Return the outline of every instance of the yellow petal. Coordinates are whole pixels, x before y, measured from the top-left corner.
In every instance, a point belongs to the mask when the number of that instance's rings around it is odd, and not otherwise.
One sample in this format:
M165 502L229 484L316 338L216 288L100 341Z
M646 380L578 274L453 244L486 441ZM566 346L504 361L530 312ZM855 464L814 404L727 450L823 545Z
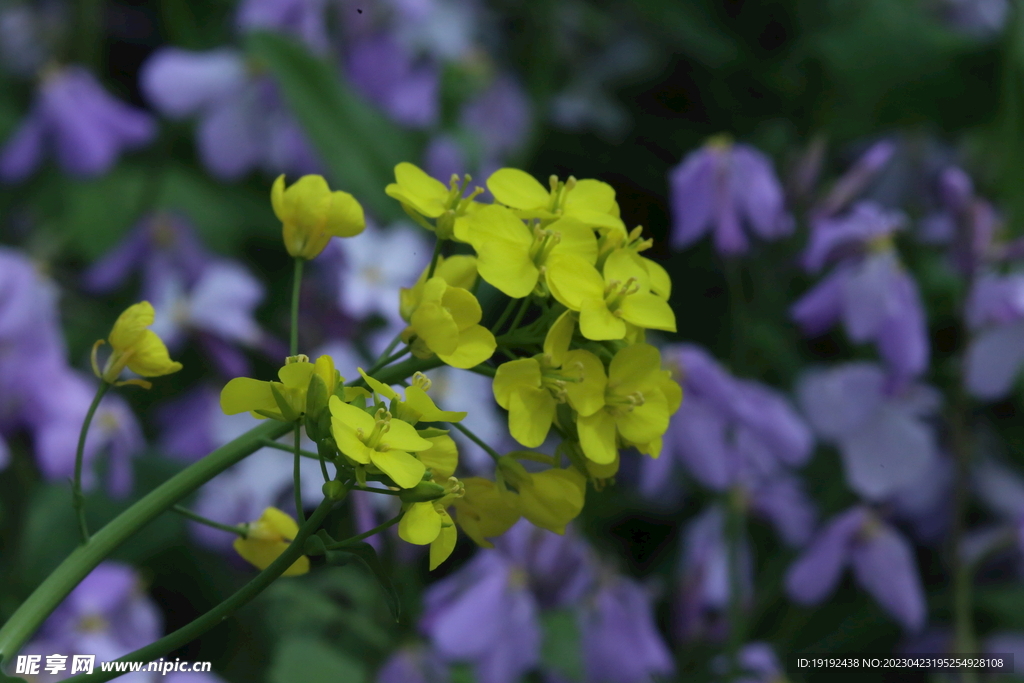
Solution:
M560 254L551 257L547 263L547 282L553 296L563 305L572 310L578 311L585 299L604 299L604 280L595 268L581 257L569 254Z
M418 545L425 545L435 541L441 530L442 522L440 517L435 510L432 502L412 503L403 515L399 523L399 536L407 542Z
M588 339L597 341L622 339L626 333L626 326L624 321L613 314L608 308L603 299L584 299L581 303L579 317L579 323L581 334Z
M271 199L272 207L276 217L284 223L287 218L285 199L285 175L282 174L277 177L272 186L271 195Z
M639 291L644 292L649 291L649 277L648 272L638 260L634 258L635 254L627 249L617 249L607 256L603 268L603 273L605 282L617 281L624 284L631 279L635 279L639 285Z
M264 570L285 551L290 544L283 541L270 542L266 541L252 541L240 538L236 538L233 544L234 548L242 558L259 569ZM310 565L308 557L302 555L281 575L286 576L294 576L308 573Z
M584 417L580 416L577 421L578 432L583 450L586 457L599 464L607 464L613 462L617 455L615 422L611 415L605 410L600 410L592 415Z
M644 403L616 417L616 425L619 433L625 439L634 443L647 443L663 435L668 428L669 420L669 415L664 395L659 391L644 393Z
M523 516L536 526L561 534L565 532L565 525L577 517L584 504L586 481L582 474L574 469L552 469L531 475L529 484L522 486L520 490L520 505Z
M328 234L338 237L345 238L360 234L365 228L365 220L363 208L360 204L351 194L340 191L333 191L331 195L331 199L327 213L325 229Z
M314 366L312 363L299 361L301 362L288 363L280 368L277 375L285 387L303 392L308 388L309 381L314 371Z
M419 459L431 472L434 479L440 481L446 480L454 474L458 463L458 452L456 444L449 435L440 435L426 438L432 443L431 448L417 453Z
M569 348L576 325L576 319L572 311L566 310L554 322L546 335L543 347L543 352L553 366L559 367L563 365L565 356Z
M459 339L459 329L450 312L446 310L439 304L431 302L423 302L416 309L412 315L410 323L416 333L431 350L438 355L454 353L458 347Z
M467 222L467 238L477 252L479 274L486 281L510 297L517 298L525 297L533 290L539 276L539 271L530 256L530 249L533 239L528 228L508 208L498 205L490 205L475 213Z
M587 350L574 350L567 353L563 367L563 373L572 377L582 377L582 382L567 382L565 389L570 404L581 416L589 416L605 406L605 392L607 380L603 364L597 356Z
M143 331L141 335L132 346L133 352L126 367L143 377L157 377L179 371L182 367L181 363L171 360L166 346L156 333L148 329Z
M223 412L228 415L232 415L244 412L260 410L273 413L280 412L270 388L270 383L249 378L241 377L230 380L222 390L220 397L220 405Z
M453 521L446 511L439 511L442 522L442 527L438 536L431 545L429 556L429 569L434 570L450 556L454 549L457 542L457 532Z
M395 175L397 183L388 185L384 190L388 195L412 207L419 213L427 217L436 218L445 212L448 189L444 184L430 176L421 169L413 164L406 162L402 162L395 166Z
M615 190L607 183L594 179L583 179L576 182L575 186L567 195L564 203L567 215L572 210L583 208L610 215L614 207L616 207Z
M472 288L477 276L477 260L474 256L464 255L457 255L442 259L435 270L435 276L440 277L448 284L453 287L459 287L467 290Z
M487 181L487 186L498 202L517 209L531 209L540 208L547 209L550 201L550 192L539 182L529 174L518 169L508 168L502 168L492 174Z
M556 413L556 401L546 389L524 387L512 392L510 397L509 414L509 429L512 436L521 444L529 448L540 446L547 436Z
M353 405L344 402L336 396L329 397L329 408L332 416L332 420L336 420L353 430L362 429L365 435L369 435L375 425L375 421L373 417L363 410Z
M147 300L128 307L116 320L109 338L109 342L116 351L126 351L142 337L148 327L154 322L155 314L153 307Z
M673 311L667 302L662 298L652 293L646 292L639 292L625 297L621 303L618 311L623 319L639 327L676 332L676 319Z
M479 325L474 325L459 332L458 343L455 352L450 354L437 352L438 357L447 364L453 367L464 369L471 368L490 359L496 348L496 340L490 331Z
M383 452L375 450L371 452L372 463L391 478L400 488L413 488L421 481L426 468L422 462L408 453L394 450Z
M406 391L406 399L403 405L417 416L417 421L434 422L458 422L465 418L467 414L465 411L447 411L439 409L423 389L417 386L410 386Z
M525 358L504 363L497 368L492 387L496 401L502 408L509 409L511 395L517 390L525 387L540 388L542 384L541 370L539 362L533 358Z
M402 420L393 418L390 422L389 431L382 435L381 442L391 448L402 451L410 451L414 452L426 450L432 447L432 443L419 435L414 426Z
M448 286L442 298L441 305L449 311L460 331L480 322L482 315L482 309L476 297L468 290L458 287Z
M398 394L391 387L367 375L361 367L357 369L362 378L367 383L371 390L379 395L388 399L396 399L400 398Z
M666 270L658 263L650 259L643 257L638 257L648 272L650 290L655 294L663 299L669 300L671 292L671 278Z
M598 252L598 246L597 239L592 229L574 218L566 216L549 225L547 229L558 234L558 242L552 249L552 255L559 254L569 254L577 256L591 264L596 263Z
M612 360L609 366L609 387L616 395L624 396L637 391L643 392L658 385L661 380L661 361L660 354L656 348L648 344L642 343L629 346L619 351Z
M465 533L481 547L491 548L494 546L486 539L502 535L520 519L519 504L519 496L511 491L503 491L492 481L476 477L471 477L462 480L465 490L464 496L454 500L452 504L456 511L456 521Z

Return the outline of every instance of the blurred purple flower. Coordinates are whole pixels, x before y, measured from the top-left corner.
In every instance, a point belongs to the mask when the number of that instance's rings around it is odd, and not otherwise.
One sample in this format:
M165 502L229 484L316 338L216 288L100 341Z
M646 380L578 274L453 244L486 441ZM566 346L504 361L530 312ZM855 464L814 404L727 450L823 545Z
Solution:
M52 57L55 45L67 29L69 14L67 4L59 0L36 0L31 3L6 3L0 9L0 62L7 71L22 77L31 77Z
M503 75L495 79L488 88L464 106L461 116L462 125L476 134L482 143L484 157L488 159L500 159L521 147L529 132L531 121L530 103L524 90L511 76ZM444 178L449 176L438 176Z
M580 615L582 654L588 683L644 683L654 676L671 674L675 669L673 658L655 624L650 595L643 587L631 579L617 576L600 584L595 595L585 602Z
M78 65L52 69L45 73L30 112L0 150L0 180L11 182L23 180L39 166L47 150L51 149L63 171L71 175L87 177L105 173L113 166L121 152L145 146L156 135L156 126L149 114L121 102L109 95L92 74Z
M1010 14L1010 3L1006 0L940 0L938 3L940 11L951 25L966 34L981 38L989 38L997 36L1002 32Z
M760 642L752 642L743 646L737 654L738 664L743 673L739 678L734 679L734 683L785 683L784 671L773 649L769 644ZM728 663L724 656L713 660L713 668L718 675L725 676L728 671Z
M546 610L576 604L593 585L595 578L594 559L588 546L572 531L562 536L536 527L522 519L503 535L494 541L496 550L526 572L526 579L540 607Z
M483 550L456 573L430 587L424 597L425 609L419 628L429 636L436 652L446 661L467 661L474 664L477 680L481 683L516 683L520 677L539 663L541 638L537 605L527 586L525 572L498 552Z
M379 670L376 679L376 683L447 683L451 682L451 676L445 663L439 659L436 653L425 647L418 645L404 647L394 652Z
M162 633L162 616L154 602L142 591L137 573L130 566L106 560L94 569L68 596L46 620L34 640L23 648L22 654L37 654L45 657L52 654L95 654L97 662L112 660L155 641ZM161 678L142 671L141 673L124 675L123 680L135 683L147 683ZM71 661L69 656L66 671L55 675L43 673L38 680L60 680L70 676Z
M255 30L275 30L291 34L301 39L314 49L323 53L331 46L326 30L327 24L325 14L326 4L325 0L244 0L238 7L236 18L239 27L242 31Z
M229 47L205 52L193 52L171 47L157 49L143 66L139 75L141 89L153 106L169 118L176 119L198 114L197 144L204 166L216 177L223 180L237 180L255 168L262 168L271 173L303 174L318 171L320 164L293 117L287 110L273 81L249 71L240 52Z
M1024 274L1015 273L1005 276L986 274L977 280L967 302L966 311L967 322L974 332L965 356L965 382L967 390L975 397L985 400L999 400L1009 394L1024 362Z
M704 639L720 641L728 631L725 615L730 596L730 581L728 565L728 549L724 533L724 513L719 506L711 506L690 522L685 532L679 569L679 590L674 625L679 638L688 641ZM749 599L753 592L752 566L749 546L744 539L741 552L742 582L744 599Z
M894 389L882 368L876 364L857 362L841 365L829 370L810 371L801 378L797 391L799 402L812 427L823 440L837 445L843 460L847 482L852 490L869 499L879 500L915 483L931 469L938 455L934 429L925 421L937 411L941 398L934 388L921 384L911 384Z
M927 367L930 355L925 314L916 283L903 267L894 249L888 243L888 235L900 225L900 218L872 204L862 203L841 219L821 221L804 256L805 265L812 271L820 269L827 261L843 258L837 267L791 307L790 315L807 336L822 334L841 320L850 339L856 343L873 342L899 379L908 380L921 374ZM849 259L850 252L861 253L867 254Z
M793 229L793 218L785 211L783 191L769 158L751 146L714 141L688 155L669 175L673 217L672 247L683 248L700 239L709 229L713 229L716 249L722 256L737 256L748 251L749 242L740 225L744 221L760 239L773 240L789 235Z
M804 553L790 568L786 578L787 593L795 602L806 605L818 604L826 599L834 590L845 567L852 563L854 575L859 585L876 600L880 606L909 631L917 631L925 625L926 605L912 547L900 533L880 519L867 507L855 507L831 519Z
M30 416L34 433L34 450L40 470L46 479L66 481L73 475L78 438L86 414L95 394L95 380L68 369L47 384L46 399ZM95 485L94 463L104 451L108 456L108 489L113 495L122 496L130 492L133 480L131 460L143 450L145 442L140 425L127 403L120 396L108 394L101 402L94 417L86 440L84 454L83 487L87 489Z
M987 201L975 195L972 180L961 168L950 166L943 170L938 179L938 198L941 209L923 218L919 235L922 242L935 245L946 245L950 247L952 262L958 271L966 275L973 275L982 263L1006 257L1007 245L997 246L994 240L1001 221L994 207Z
M429 61L422 61L397 42L393 36L384 33L373 36L362 37L349 48L347 70L355 86L371 101L398 123L413 128L428 128L435 124L439 115L439 96L440 74L437 66Z
M952 499L955 470L952 458L943 453L933 461L931 466L922 476L895 492L887 501L888 507L892 518L906 523L919 541L926 543L937 543L942 540L949 528L952 521L952 509L949 503Z

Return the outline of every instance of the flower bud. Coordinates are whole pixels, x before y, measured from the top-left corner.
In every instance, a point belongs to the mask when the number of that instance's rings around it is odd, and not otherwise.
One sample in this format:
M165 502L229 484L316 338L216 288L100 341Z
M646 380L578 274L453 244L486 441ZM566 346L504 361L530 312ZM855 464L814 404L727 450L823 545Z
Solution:
M405 503L409 503L428 502L442 498L447 492L444 486L428 481L422 481L413 488L400 491L399 498Z
M335 501L339 501L344 499L348 493L348 489L341 481L333 480L323 484L322 489L323 494L325 497Z

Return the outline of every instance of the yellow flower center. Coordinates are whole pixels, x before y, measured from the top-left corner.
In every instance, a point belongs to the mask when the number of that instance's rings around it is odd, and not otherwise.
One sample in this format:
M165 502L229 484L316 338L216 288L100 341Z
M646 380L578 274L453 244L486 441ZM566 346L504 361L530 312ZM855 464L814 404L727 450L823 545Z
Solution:
M93 633L106 631L110 626L103 616L99 614L89 614L82 617L78 623L78 631L82 633Z
M630 412L635 408L644 404L645 400L643 393L639 391L635 391L630 394L623 396L609 392L606 396L605 403L605 409L614 416L619 416Z
M358 437L366 446L379 452L387 452L391 447L387 444L381 442L383 436L389 432L391 427L390 424L392 417L391 413L380 407L375 415L375 424L373 430L367 436L361 428L356 429L356 433Z
M630 295L638 292L640 288L637 278L631 277L624 283L618 280L609 281L606 285L605 290L605 302L608 309L615 313L625 298Z

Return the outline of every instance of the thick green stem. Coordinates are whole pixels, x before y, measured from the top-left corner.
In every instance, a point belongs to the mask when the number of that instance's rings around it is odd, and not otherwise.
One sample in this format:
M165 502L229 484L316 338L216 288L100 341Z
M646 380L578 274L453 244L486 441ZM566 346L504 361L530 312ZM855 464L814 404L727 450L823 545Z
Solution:
M256 597L287 570L303 553L305 540L315 532L329 512L333 504L332 500L324 499L307 522L303 524L295 538L284 552L248 583L223 602L185 626L150 644L116 660L125 662L152 661L188 643L222 622L235 611ZM97 672L90 675L80 675L69 678L68 682L87 683L100 683L117 677L124 672Z
M243 538L247 538L247 530L240 526L225 525L202 516L180 505L173 505L170 510L186 518L209 527L235 534Z
M300 257L295 257L294 262L294 272L291 302L290 335L290 355L293 356L298 353L298 330L299 304L302 276L304 263L304 259Z
M85 516L84 503L84 498L81 487L84 457L84 451L88 432L95 413L103 397L112 385L102 380L84 419L80 432L77 446L73 481L72 486L72 503L77 517L82 543L88 543L90 537Z
M93 535L88 543L77 548L42 583L20 606L0 630L0 661L5 662L13 656L33 634L44 620L77 585L99 564L127 539L159 515L224 470L243 459L263 445L262 440L279 438L289 431L291 424L268 420L208 455L171 478L138 501Z
M293 462L293 481L294 497L296 509L296 518L301 526L305 521L301 491L301 471L300 467L301 459L301 430L300 423L296 422L294 430L294 434L293 451L294 455Z

